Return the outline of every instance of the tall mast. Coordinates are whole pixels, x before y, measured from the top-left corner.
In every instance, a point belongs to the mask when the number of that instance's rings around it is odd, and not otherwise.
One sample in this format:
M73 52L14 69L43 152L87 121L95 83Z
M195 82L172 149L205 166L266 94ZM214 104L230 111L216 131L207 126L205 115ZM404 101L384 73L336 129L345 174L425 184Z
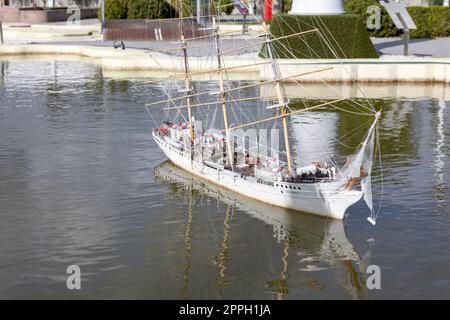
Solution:
M292 175L293 169L289 139L288 132L287 115L286 117L287 112L288 114L287 103L284 92L282 89L280 81L281 78L279 68L276 60L274 57L272 47L272 42L270 38L270 34L267 26L263 22L263 24L267 31L266 38L266 45L268 56L271 62L272 68L273 77L275 84L276 91L278 99L278 103L280 107L281 115L283 115L282 120L284 140L287 158L288 169L289 175Z
M212 22L212 30L214 34L214 43L216 51L217 59L217 63L219 79L220 97L222 108L226 138L227 152L229 161L232 168L234 164L232 151L231 144L231 140L229 130L227 110L226 101L226 95L224 86L223 73L222 59L222 55L220 47L219 34L219 29L216 20L216 16L217 14L214 2L214 0L211 0Z
M191 160L193 160L194 151L193 149L194 135L194 131L192 119L192 112L190 95L192 91L191 81L191 77L189 72L189 68L187 50L187 44L185 39L183 19L183 15L184 15L183 11L182 0L178 0L179 13L180 19L179 18L180 32L180 43L183 54L184 63L185 79L185 88L184 92L186 97L186 104L188 111L188 117L190 133L190 140Z

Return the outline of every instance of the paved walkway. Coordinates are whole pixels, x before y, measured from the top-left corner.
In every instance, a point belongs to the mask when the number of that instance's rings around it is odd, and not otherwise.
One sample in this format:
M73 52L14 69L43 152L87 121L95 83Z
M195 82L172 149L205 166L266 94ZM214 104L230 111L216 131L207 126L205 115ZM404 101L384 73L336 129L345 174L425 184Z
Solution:
M125 47L131 49L144 49L152 51L160 51L163 53L171 55L181 55L181 51L173 51L169 50L165 51L162 49L177 48L178 45L169 41L151 41L147 42L143 41L124 41ZM205 46L205 42L199 41L193 41L189 43L193 48L189 50L189 56L196 57L209 56L209 57L214 55L214 46ZM64 41L55 41L46 43L44 44L61 45L95 46L112 48L114 45L114 41L103 41L93 40L91 41L72 41L68 42ZM228 51L240 47L245 46L253 42L261 42L261 39L253 39L249 40L236 38L238 39L222 39L222 51ZM260 49L260 45L256 45L253 47L247 48L237 51L226 53L226 55L230 55L254 53L256 54ZM116 45L120 44L117 40ZM117 50L123 50L118 48Z
M110 41L104 42L100 41L99 26L97 19L82 20L82 25L72 27L67 25L63 22L34 25L29 28L23 28L11 27L9 23L4 26L5 40L6 44L21 44L32 43L74 45L84 45L112 47L114 42ZM416 56L442 58L450 57L450 37L448 38L424 39L410 39L409 50L410 56ZM403 40L400 38L373 38L372 40L379 55L392 55L403 56ZM152 50L156 50L173 47L175 45L168 42L150 41L152 42L136 41L125 41L126 47L140 49L146 48ZM239 37L235 37L232 39L222 39L224 50L229 50L237 47L246 45L249 40ZM210 55L208 48L191 49L190 55L197 56ZM245 49L244 53L259 52L259 47ZM259 39L251 41L261 41Z
M409 48L409 55L413 56L434 57L439 58L450 57L450 38L437 38L435 39L410 39ZM382 55L403 55L403 38L373 38L372 41L378 53Z
M409 56L415 56L445 58L450 57L450 38L438 38L434 39L411 39L409 45ZM372 41L379 55L394 55L403 56L403 38L373 38ZM129 41L124 41L127 47L139 49L146 48L156 50L163 48L174 47L170 42L159 42L155 41L151 42ZM234 39L223 39L222 42L224 47L224 51L231 49L234 47L245 46L250 40L236 38ZM205 49L199 49L197 50L191 50L190 54L200 57ZM259 47L244 49L241 53L259 52ZM92 45L112 46L112 42L93 42ZM262 41L258 39L253 41Z
M411 39L409 46L409 55L414 56L443 58L450 57L450 38L439 38L435 39ZM400 38L373 38L373 42L378 54L382 56L392 55L403 56L403 40ZM149 42L139 41L124 41L127 48L158 50L162 48L170 48L177 45L164 41L153 41ZM225 51L248 44L249 40L236 38L234 39L222 39L223 49ZM87 45L113 47L113 42L109 41L101 42L103 41L81 41L59 42L53 42L57 44ZM209 55L212 53L206 48L199 48L190 50L190 55L195 56ZM245 49L240 53L249 53L259 51L259 47ZM194 45L201 45L202 41L198 43L191 43ZM260 41L259 39L251 41Z

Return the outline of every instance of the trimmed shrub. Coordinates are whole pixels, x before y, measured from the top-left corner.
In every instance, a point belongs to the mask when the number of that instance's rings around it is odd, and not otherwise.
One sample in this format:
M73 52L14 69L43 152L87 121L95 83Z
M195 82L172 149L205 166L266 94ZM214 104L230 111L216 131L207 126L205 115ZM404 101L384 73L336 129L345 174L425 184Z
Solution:
M223 12L228 15L231 14L234 8L234 6L232 0L219 0L217 5L219 10Z
M335 59L334 49L338 58L378 58L378 57L361 18L355 15L340 15L308 16L282 14L275 15L270 26L270 31L274 37L280 37L309 30L316 28L320 30L320 33L316 32L300 36L295 36L283 39L273 42L274 55L278 58L293 59L291 58L308 59ZM259 55L266 57L266 48L264 46Z
M450 7L441 7L434 6L430 7L406 7L418 29L409 31L411 38L416 38L443 37L450 36ZM367 8L372 5L378 5L381 9L381 28L378 30L368 30L370 35L376 37L397 37L402 35L402 30L398 30L395 26L386 10L381 6L377 0L348 0L344 2L346 13L356 14L361 17L366 21L370 15L367 11Z
M128 0L107 0L109 1L105 1L105 19L109 20L116 19L126 19L127 17L128 5ZM99 14L99 19L100 17L101 19L101 14ZM100 13L100 7L99 9L99 13Z
M409 7L408 11L416 24L417 28L416 30L411 30L410 33L411 37L416 38L444 37L450 36L450 7L439 7Z
M376 37L392 37L401 36L402 31L397 29L391 19L384 7L380 5L379 1L375 0L353 0L349 1L344 2L345 11L350 14L354 14L357 15L363 19L365 26L367 21L371 14L366 11L370 6L374 5L378 6L381 10L381 28L377 30L368 30L370 35Z
M107 0L105 3L105 17L107 20L120 19L160 19L176 17L177 16L177 12L175 8L165 0ZM99 18L101 18L99 7Z
M289 12L291 10L292 4L292 0L286 0L282 1L282 12L285 13Z
M177 13L175 9L167 2L163 0L128 0L128 10L127 19L162 19L176 17Z

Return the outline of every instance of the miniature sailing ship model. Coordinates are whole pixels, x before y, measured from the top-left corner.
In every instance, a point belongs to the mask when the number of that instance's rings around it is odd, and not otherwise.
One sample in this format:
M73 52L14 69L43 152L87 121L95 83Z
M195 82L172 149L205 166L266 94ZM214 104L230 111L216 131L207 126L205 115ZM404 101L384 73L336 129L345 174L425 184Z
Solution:
M373 214L367 219L375 225L372 201L371 176L376 130L376 126L381 114L372 107L358 113L371 117L370 125L361 138L359 146L346 160L342 166L338 164L329 165L322 160L302 166L292 155L290 141L289 120L297 115L327 108L342 108L337 106L344 98L313 104L308 104L302 109L292 109L285 93L283 81L287 79L299 79L302 75L325 70L321 69L283 78L273 50L273 43L281 39L272 37L267 27L265 33L258 35L261 41L227 51L227 53L262 44L266 47L267 59L255 64L267 64L271 66L272 80L241 86L231 86L227 81L227 70L237 67L227 68L224 64L224 52L221 46L221 37L225 32L220 31L217 17L218 11L212 2L213 12L210 16L210 26L204 29L209 33L201 37L185 38L183 17L180 13L180 48L184 72L163 80L183 80L183 87L176 85L178 94L168 94L168 98L147 105L155 106L166 104L165 111L175 111L177 116L181 121L167 121L152 130L153 139L171 162L194 175L238 193L269 204L337 219L343 219L346 209L363 197ZM258 100L258 104L264 99L257 97L232 96L233 93L238 93L268 83L275 87L276 97L262 108L270 114L265 118L239 123L230 122L230 115L246 101ZM263 124L278 121L282 123L282 150L275 150L264 144L267 140L257 134L255 144L247 149L245 141L240 144L236 143L242 136L243 130L255 128ZM212 40L215 56L215 65L213 69L191 72L189 68L189 42L200 38L205 41ZM223 122L221 128L204 129L195 112L200 109L213 106L220 109ZM217 73L217 88L213 90L195 90L192 76L204 73ZM307 34L320 31L316 28L304 32L287 35L281 38L301 37ZM213 97L214 101L199 100L203 98ZM301 149L297 158L301 158Z

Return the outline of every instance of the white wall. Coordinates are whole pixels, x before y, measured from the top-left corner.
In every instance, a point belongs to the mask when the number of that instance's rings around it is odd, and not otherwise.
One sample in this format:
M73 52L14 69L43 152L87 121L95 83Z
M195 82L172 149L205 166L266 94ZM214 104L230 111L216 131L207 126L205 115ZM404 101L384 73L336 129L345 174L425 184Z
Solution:
M328 14L344 14L343 1L341 0L320 0L322 1L314 0L293 0L291 11L288 13L293 14L305 15Z

